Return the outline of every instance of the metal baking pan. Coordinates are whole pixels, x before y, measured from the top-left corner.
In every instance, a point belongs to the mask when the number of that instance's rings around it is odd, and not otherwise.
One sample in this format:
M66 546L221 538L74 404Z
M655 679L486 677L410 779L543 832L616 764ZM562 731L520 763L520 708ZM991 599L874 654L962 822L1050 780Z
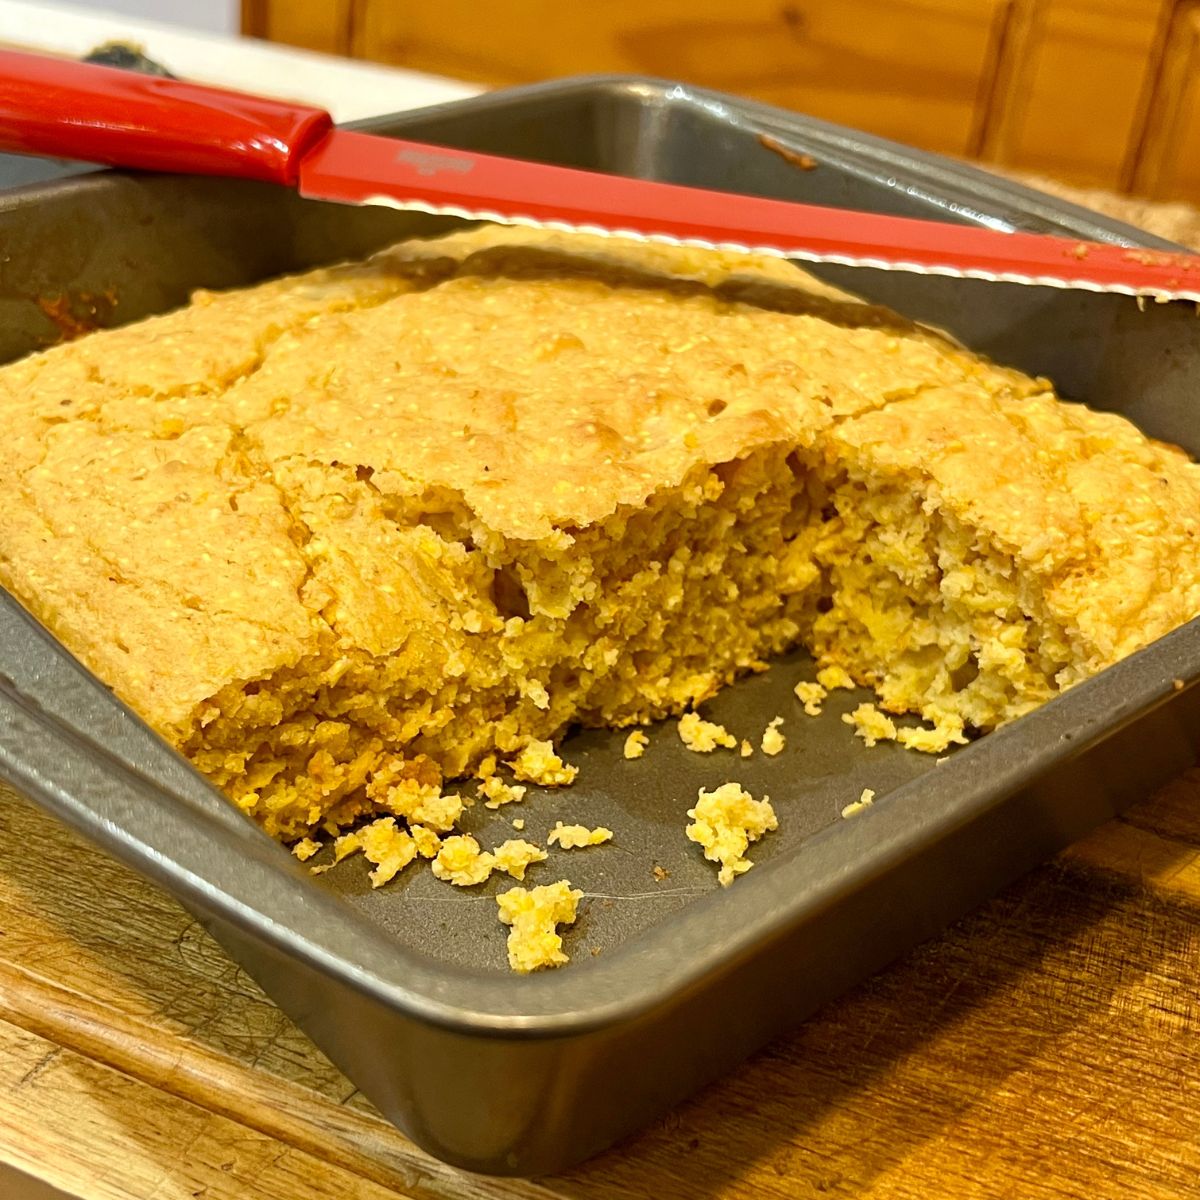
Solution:
M552 1173L599 1151L734 1065L739 1059L1195 759L1200 726L1200 621L1183 628L1012 725L952 754L944 763L888 745L867 749L838 718L863 696L837 692L818 720L801 715L790 688L808 665L800 653L725 691L708 708L740 736L756 738L771 717L783 714L789 746L779 758L691 755L668 725L653 731L645 758L626 763L619 736L587 731L568 738L566 755L581 767L579 782L565 793L532 793L519 812L537 841L562 817L610 825L615 843L534 866L532 883L567 876L588 895L566 940L570 966L527 979L508 974L492 884L462 893L417 870L374 892L358 859L316 879L256 830L5 597L0 607L0 776L176 895L389 1118L436 1156L478 1172ZM687 87L606 77L520 89L368 123L376 131L643 176L941 219L1144 245L1167 243L955 163L783 112ZM440 222L384 210L350 210L308 203L264 185L92 172L13 191L0 199L0 357L11 359L57 337L56 321L126 322L183 302L191 288L232 286L368 250ZM996 358L1052 377L1066 395L1127 413L1151 434L1199 451L1200 327L1189 305L1139 306L1127 298L831 268L826 277L943 329ZM696 789L732 778L773 799L781 828L754 848L755 868L725 891L682 832ZM485 843L509 835L512 812L473 809L469 822ZM839 811L869 786L877 803L849 821ZM808 171L762 141L763 135L818 162Z

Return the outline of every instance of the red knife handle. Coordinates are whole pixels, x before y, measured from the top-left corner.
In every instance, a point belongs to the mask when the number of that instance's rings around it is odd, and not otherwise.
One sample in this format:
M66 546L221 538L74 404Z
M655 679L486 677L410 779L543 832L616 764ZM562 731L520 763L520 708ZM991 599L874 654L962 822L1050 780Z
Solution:
M138 169L223 175L295 185L302 157L333 127L330 115L321 109L97 65L12 51L0 51L0 150L75 159Z

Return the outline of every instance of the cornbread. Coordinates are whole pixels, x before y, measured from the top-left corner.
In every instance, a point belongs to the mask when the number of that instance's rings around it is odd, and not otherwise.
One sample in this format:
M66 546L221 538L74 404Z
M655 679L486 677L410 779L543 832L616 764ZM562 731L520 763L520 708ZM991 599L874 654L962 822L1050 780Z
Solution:
M623 757L628 760L634 760L642 757L648 744L648 738L641 730L635 729L628 734L623 745Z
M564 786L572 783L577 774L577 767L564 762L555 751L550 741L536 739L527 743L520 751L512 762L513 770L517 778L537 783L547 787ZM539 695L545 692L541 688Z
M852 690L855 685L854 680L843 667L835 665L827 665L817 672L817 684L824 690L825 696L830 691L841 689Z
M491 874L495 863L494 855L481 850L477 840L471 835L456 835L444 839L437 854L432 861L431 868L435 877L461 887L475 886L486 881Z
M528 789L521 785L511 785L506 783L497 775L491 775L477 787L477 794L484 799L484 807L490 809L497 809L505 804L523 801Z
M486 882L494 871L503 871L518 880L524 880L527 868L533 863L545 860L548 856L545 850L523 839L506 840L489 853L481 849L477 839L469 835L456 835L442 839L435 854L426 856L432 858L431 869L436 878L460 887L472 887Z
M505 872L519 881L524 881L527 868L535 862L544 861L548 856L545 850L523 839L510 839L495 848L492 854L495 869Z
M556 844L563 849L573 849L599 845L611 840L613 836L613 830L602 826L591 829L583 825L565 825L559 820L546 838L549 844Z
M847 819L863 811L874 803L875 791L868 788L861 792L859 799L848 804L841 809L841 817Z
M801 703L806 714L813 717L819 716L822 710L822 703L828 697L828 692L819 682L801 681L794 686L794 694Z
M688 712L679 718L677 729L680 739L689 750L698 753L710 753L719 747L732 749L737 746L737 739L720 724L705 720L694 712Z
M853 727L856 735L862 738L868 747L872 747L880 741L897 739L900 734L895 722L878 708L875 704L869 702L858 705L852 712L843 714L842 721ZM966 741L956 730L952 740ZM907 734L918 732L906 730Z
M686 813L693 820L685 829L687 838L701 846L706 859L719 863L718 882L727 887L739 875L750 869L753 863L745 857L749 845L779 825L768 796L757 801L736 782L728 782L711 791L699 790L697 804Z
M782 717L776 716L768 724L762 736L760 749L769 756L776 756L782 752L786 744L786 737L779 731L783 721Z
M430 859L436 857L441 847L441 839L437 833L425 826L414 823L409 827L419 855L423 858Z
M562 938L555 927L574 923L582 891L571 888L569 881L562 880L554 883L529 889L514 887L497 896L499 920L512 928L506 941L510 969L520 973L562 965L570 961L562 948Z
M389 882L419 855L417 840L407 831L397 826L393 816L377 819L350 833L342 835L335 841L335 861L340 861L354 853L361 852L375 867L368 875L373 888L377 888Z
M371 259L220 295L199 293L185 310L81 339L0 369L0 583L267 831L290 842L381 815L424 828L445 863L464 802L443 783L479 771L488 804L517 798L489 781L506 761L519 781L562 787L576 774L555 747L570 725L629 727L682 712L701 742L709 735L692 709L732 680L798 643L814 653L821 687L871 686L879 704L855 710L856 730L934 752L1015 718L1200 612L1200 471L1179 451L1148 439L1122 418L1058 400L1047 383L1001 368L889 313L830 294L785 263L526 231L487 229L396 247Z

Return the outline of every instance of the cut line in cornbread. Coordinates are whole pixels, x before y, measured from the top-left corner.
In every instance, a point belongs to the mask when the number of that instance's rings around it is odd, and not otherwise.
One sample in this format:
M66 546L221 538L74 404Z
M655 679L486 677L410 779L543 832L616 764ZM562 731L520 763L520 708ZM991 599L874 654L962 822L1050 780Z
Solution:
M1200 612L1200 474L1181 452L1148 439L1122 418L1060 401L1046 383L994 365L888 312L829 295L785 263L528 231L485 229L394 248L367 261L195 300L184 310L55 348L0 370L0 580L79 657L269 832L290 842L383 815L448 835L468 799L443 790L443 782L508 762L519 780L562 786L575 774L554 747L571 725L629 727L692 710L728 683L797 644L813 652L822 688L873 687L882 733L932 753L1022 714ZM485 802L515 799L516 785L484 783ZM925 719L920 729L890 721L905 712Z

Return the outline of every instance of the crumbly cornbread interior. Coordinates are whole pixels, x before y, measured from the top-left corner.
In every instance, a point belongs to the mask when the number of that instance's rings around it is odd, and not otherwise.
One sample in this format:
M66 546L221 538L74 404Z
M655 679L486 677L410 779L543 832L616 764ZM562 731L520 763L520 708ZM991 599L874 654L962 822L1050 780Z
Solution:
M0 580L64 643L271 833L288 840L388 811L444 832L460 811L440 785L582 725L630 726L684 710L796 643L876 690L883 708L926 720L896 733L909 746L933 751L1011 720L1200 611L1200 472L1181 451L1151 441L1124 420L1057 399L1048 383L993 365L937 334L827 290L787 264L597 239L489 228L396 247L369 260L222 294L199 293L186 309L46 351L0 370Z

